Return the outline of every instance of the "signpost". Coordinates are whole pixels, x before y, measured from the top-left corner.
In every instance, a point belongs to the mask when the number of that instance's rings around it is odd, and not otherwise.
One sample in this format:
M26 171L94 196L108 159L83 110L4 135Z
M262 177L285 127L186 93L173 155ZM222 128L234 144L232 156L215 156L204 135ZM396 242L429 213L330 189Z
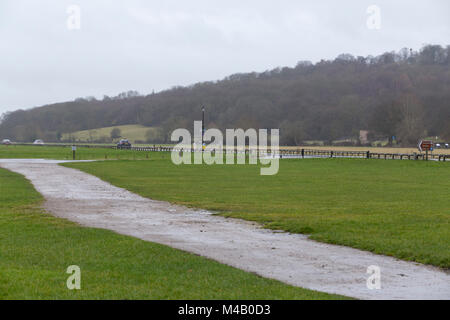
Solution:
M202 152L206 151L205 150L205 143L204 139L205 131L205 107L202 107Z
M434 145L433 141L425 140L421 140L419 143L418 147L420 152L426 151L426 159L428 162L428 151L432 151L434 146Z
M77 147L76 146L72 146L73 158L74 161L76 157L76 153Z

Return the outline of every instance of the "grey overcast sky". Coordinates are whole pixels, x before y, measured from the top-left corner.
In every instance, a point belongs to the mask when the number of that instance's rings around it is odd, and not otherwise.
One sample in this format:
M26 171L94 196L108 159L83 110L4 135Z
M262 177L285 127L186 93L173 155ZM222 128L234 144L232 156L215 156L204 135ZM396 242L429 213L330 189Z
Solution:
M263 71L280 66L295 66L299 60L317 61L334 58L341 53L350 53L354 55L375 55L405 47L418 49L425 44L450 45L450 0L372 0L312 1L290 0L157 0L70 0L0 0L0 112L71 100L77 97L112 95L128 90L137 90L144 94L178 85L188 85L200 81L217 80L233 73ZM374 4L380 9L380 29L369 29L366 21L374 16L366 10ZM66 11L71 4L80 7L80 29L68 30L67 21L73 22L74 13Z

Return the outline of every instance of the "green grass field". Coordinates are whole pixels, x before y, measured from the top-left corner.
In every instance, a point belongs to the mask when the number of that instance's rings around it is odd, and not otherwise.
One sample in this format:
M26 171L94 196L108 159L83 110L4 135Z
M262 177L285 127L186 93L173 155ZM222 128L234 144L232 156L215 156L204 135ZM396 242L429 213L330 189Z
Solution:
M101 128L79 131L71 133L65 133L61 136L63 140L69 140L71 136L76 142L98 141L103 137L110 138L111 131L115 128L120 129L122 138L126 138L130 140L130 142L135 143L135 141L146 141L146 135L149 130L156 130L155 128L147 127L140 125L123 125L119 126Z
M71 147L47 146L28 146L14 145L8 146L0 145L0 158L13 159L45 159L68 160L72 160L73 156ZM76 160L145 160L150 158L150 153L127 150L118 150L106 148L88 148L78 147L76 153ZM157 153L151 153L159 158L164 156ZM164 154L167 159L170 159L170 155Z
M128 161L67 164L66 166L77 168L146 197L216 211L223 215L260 222L269 228L298 233L310 234L312 239L329 243L339 244L446 268L450 268L450 164L437 162L352 159L281 160L279 174L275 176L259 176L259 166L242 165L228 166L185 165L175 166L167 159L155 158L151 161Z
M100 149L90 149L78 148L77 159L104 159L106 154L108 160L126 159L147 161L104 161L97 163L68 164L98 176L103 179L147 197L217 211L224 215L257 221L270 228L309 234L316 240L350 246L409 260L450 268L450 163L388 160L340 159L281 160L279 175L260 177L258 166L176 166L170 163L170 153L149 153ZM0 158L38 158L71 159L71 148L47 147L0 146Z
M213 261L164 246L113 233L109 231L82 227L63 219L55 218L39 209L42 199L27 180L19 175L0 168L0 299L336 299L344 297L316 292L286 285L277 281L266 279ZM66 286L68 275L66 271L69 265L78 265L81 269L81 290L69 291Z

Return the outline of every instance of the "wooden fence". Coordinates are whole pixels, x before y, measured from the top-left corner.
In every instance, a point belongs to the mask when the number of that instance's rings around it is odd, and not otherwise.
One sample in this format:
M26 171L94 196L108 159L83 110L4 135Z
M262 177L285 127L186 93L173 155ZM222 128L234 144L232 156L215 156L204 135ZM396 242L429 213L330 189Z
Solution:
M232 153L236 154L243 153L247 155L260 156L277 156L281 158L291 157L292 158L358 158L373 159L396 160L426 160L426 155L422 153L414 153L410 154L400 153L382 153L366 151L342 151L326 150L304 149L280 149L276 151L269 150L265 151L248 149L244 150L235 148L231 149L228 148L221 151L215 151L222 153ZM163 147L132 147L131 150L139 151L166 152L201 152L201 149L185 148ZM450 155L429 153L427 158L430 160L445 161L450 158Z
M426 154L422 153L414 153L410 154L400 153L384 153L365 151L346 151L306 149L296 149L292 148L286 149L281 148L277 151L268 149L267 151L252 149L225 148L221 151L215 151L222 153L229 153L240 154L244 153L253 156L265 156L285 158L358 158L373 159L396 160L426 160ZM125 147L121 148L113 145L82 145L80 144L76 147L85 148L101 148L114 149L129 150L147 152L201 152L201 149L187 148L176 148L172 146ZM437 161L445 161L450 160L450 154L443 154L429 153L427 159ZM46 147L71 147L73 144L47 144ZM43 145L21 144L20 145L34 146L38 147Z

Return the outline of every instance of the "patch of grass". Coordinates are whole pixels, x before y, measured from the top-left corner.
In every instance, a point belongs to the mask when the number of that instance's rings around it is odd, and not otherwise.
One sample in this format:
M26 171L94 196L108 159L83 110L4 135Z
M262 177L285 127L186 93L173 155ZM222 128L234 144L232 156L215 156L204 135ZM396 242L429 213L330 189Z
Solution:
M146 136L148 130L156 131L156 128L151 127L147 127L140 125L120 125L122 126L107 127L88 130L79 131L70 133L65 133L61 136L63 140L67 140L71 137L76 141L80 142L93 141L99 140L104 137L110 138L111 132L114 128L120 129L122 138L127 138L133 143L136 141L146 141L147 137Z
M117 234L104 230L81 227L66 220L55 218L37 208L43 199L23 176L0 168L0 299L339 299L343 297L308 290L294 287L249 273L194 255L160 245ZM68 275L66 271L69 265L78 265L81 269L81 290L69 291L66 286Z
M30 146L14 145L8 146L0 145L0 159L44 159L67 160L72 160L73 156L71 147L51 146ZM153 153L129 150L119 150L108 148L88 148L78 147L76 153L76 160L145 160L155 158L161 159L162 158L170 159L170 153L165 153L153 152Z
M315 240L349 246L373 252L446 268L450 268L450 164L437 162L352 159L333 159L281 160L279 174L274 176L259 176L259 166L242 165L226 166L186 165L176 166L166 159L156 159L151 162L127 161L69 164L67 166L80 169L97 176L116 185L153 199L164 200L184 205L218 211L221 215L257 221L269 228L308 234Z

